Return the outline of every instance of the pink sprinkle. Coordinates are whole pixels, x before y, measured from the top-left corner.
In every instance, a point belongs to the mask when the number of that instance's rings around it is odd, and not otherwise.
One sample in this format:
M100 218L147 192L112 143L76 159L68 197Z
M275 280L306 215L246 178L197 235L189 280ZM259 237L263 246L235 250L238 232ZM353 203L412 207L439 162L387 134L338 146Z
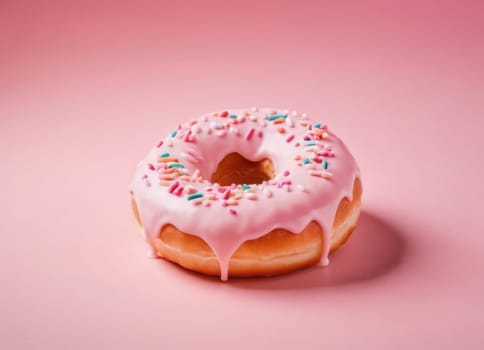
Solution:
M288 175L289 177L290 173L288 170L285 170L283 174L283 175L287 177Z
M185 187L181 186L177 188L173 193L177 196L181 196L183 192L184 188Z
M253 128L251 128L246 135L246 140L249 141L250 141L255 131L255 129Z
M190 137L192 133L192 132L190 129L186 134L184 138L184 142L189 142L191 141Z
M233 183L232 183L230 187L230 189L235 190L237 188L237 184Z
M228 116L229 114L229 112L228 111L224 111L220 114L221 115L219 116L224 118Z
M318 163L322 163L322 161L323 159L319 157L312 157L311 159L316 162Z
M197 192L197 189L195 187L191 186L187 186L186 189L187 194L192 194Z
M290 135L286 138L286 142L288 143L292 141L295 137L295 136L296 135L292 134Z
M155 170L155 168L153 164L149 163L148 164L148 168L153 171Z
M174 193L172 192L179 186L179 182L177 181L175 181L175 183L174 181L168 189L169 194L170 193Z
M263 132L261 131L258 132L258 137L261 138L263 137Z
M230 214L235 215L233 216L237 215L237 211L233 209L231 209L229 210Z
M148 175L144 174L142 177L142 179L147 179L148 177Z
M223 199L226 200L230 197L230 192L231 194L230 188L228 188L224 191L223 195Z
M283 185L291 185L292 183L292 181L290 180L285 180L280 183Z
M181 152L181 157L187 160L192 163L196 163L199 161L196 158L187 153L183 152Z
M158 143L157 148L158 148L162 146L163 144L163 140L162 140Z

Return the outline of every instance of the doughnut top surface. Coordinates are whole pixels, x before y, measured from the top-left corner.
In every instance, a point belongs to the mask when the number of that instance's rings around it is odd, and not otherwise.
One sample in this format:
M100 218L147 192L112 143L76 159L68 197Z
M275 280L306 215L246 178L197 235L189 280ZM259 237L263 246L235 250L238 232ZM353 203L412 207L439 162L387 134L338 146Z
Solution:
M212 248L220 262L222 279L227 279L228 261L235 250L246 240L259 238L277 227L298 233L313 219L320 224L324 233L323 263L327 263L332 224L340 200L345 197L351 200L353 183L359 172L356 162L342 141L333 134L322 121L311 121L306 115L287 110L268 108L251 108L246 109L232 109L206 114L174 127L148 154L137 166L131 185L131 192L137 204L146 240L151 246L164 224L172 224L180 230L200 237ZM226 183L232 179L249 179L256 183Z

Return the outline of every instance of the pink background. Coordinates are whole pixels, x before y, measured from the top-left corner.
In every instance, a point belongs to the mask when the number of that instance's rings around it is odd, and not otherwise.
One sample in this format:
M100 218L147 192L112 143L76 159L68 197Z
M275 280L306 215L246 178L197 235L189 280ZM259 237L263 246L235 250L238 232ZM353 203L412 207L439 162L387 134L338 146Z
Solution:
M484 7L480 1L258 2L100 1L1 1L0 6L0 146L2 197L0 208L0 349L73 349L246 348L323 349L350 348L377 349L476 349L484 346L484 282L483 187L484 75ZM292 108L323 119L342 137L358 159L364 175L364 211L360 225L348 244L334 255L328 269L317 267L286 276L268 279L231 280L227 283L186 272L164 261L146 259L146 244L139 238L129 207L128 185L137 161L176 123L208 111L253 105Z

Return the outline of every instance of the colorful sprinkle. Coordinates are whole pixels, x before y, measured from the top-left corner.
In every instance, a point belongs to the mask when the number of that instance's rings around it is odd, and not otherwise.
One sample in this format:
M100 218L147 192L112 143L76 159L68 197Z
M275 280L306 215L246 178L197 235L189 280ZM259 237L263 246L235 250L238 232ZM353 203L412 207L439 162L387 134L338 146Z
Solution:
M237 117L237 115L235 114L231 114L230 113L229 118L234 119L238 118Z
M230 214L235 215L233 216L237 215L237 211L233 209L231 209L229 210Z
M222 199L223 198L225 200L227 200L230 196L231 193L230 188L227 188L223 193Z
M316 145L316 142L314 141L309 141L308 143L307 141L305 145L308 146L312 146Z
M160 157L169 157L170 155L170 153L166 152L161 154L160 153Z
M159 158L157 161L160 163L175 162L175 163L178 162L178 159L173 157L165 157L163 158Z
M155 169L154 165L150 163L147 164L147 165L149 169L150 170L154 171Z
M272 115L271 115L265 118L268 120L271 121L281 118L285 118L283 119L287 118L287 114L274 114Z
M322 168L325 170L329 169L328 168L328 162L325 160L323 160L322 163Z
M224 130L217 130L215 133L216 136L221 137L225 136L226 132L225 128Z
M289 170L285 170L283 174L285 177L289 176L290 174Z
M304 164L310 164L311 162L312 161L308 158L305 158L303 161Z
M173 193L173 192L179 185L179 183L180 182L176 181L174 182L169 186L168 191L169 193Z
M284 134L286 132L285 128L281 127L280 126L277 130L279 133Z
M265 187L263 191L264 195L268 198L271 198L273 195L272 191L270 189L266 188Z
M292 134L290 135L286 138L286 142L288 143L292 141L295 137L295 136L296 135Z
M184 165L181 163L172 163L168 165L168 168L184 168Z
M199 192L197 192L192 194L191 194L187 196L187 200L191 201L192 200L199 198L202 198L203 197L203 193Z
M181 152L181 157L187 160L192 163L196 163L199 161L196 158L187 153L183 152Z
M178 131L177 130L173 130L170 132L170 136L173 137L175 137L176 136Z
M220 117L224 118L228 116L229 114L229 112L227 111L223 111L220 115Z
M240 132L238 128L234 126L230 126L229 129L230 132L236 135L240 135Z
M317 123L312 126L315 128L320 129L321 127L321 123Z
M242 187L243 190L245 191L251 188L251 186L246 184L243 184Z
M162 146L164 141L162 140L158 143L157 148L158 148Z

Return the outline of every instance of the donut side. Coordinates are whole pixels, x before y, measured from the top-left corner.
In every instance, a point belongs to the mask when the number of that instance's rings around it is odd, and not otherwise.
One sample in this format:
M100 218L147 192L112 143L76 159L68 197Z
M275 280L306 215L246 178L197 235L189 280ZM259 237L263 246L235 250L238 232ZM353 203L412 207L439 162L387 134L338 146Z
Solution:
M230 259L229 268L229 276L234 277L267 276L283 274L289 272L318 263L321 259L323 246L323 234L321 226L315 221L311 221L300 233L294 233L280 228L273 230L260 238L246 241L239 247ZM154 240L154 247L158 255L163 258L193 271L212 276L220 276L220 266L218 260L213 251L204 240L195 235L178 230L173 224L166 224L161 229L158 238ZM330 251L333 252L344 244L355 228L360 213L362 189L361 181L357 177L353 184L353 197L351 201L344 197L340 202L334 219L330 245ZM141 222L136 202L132 199L133 210L135 218L141 228Z

